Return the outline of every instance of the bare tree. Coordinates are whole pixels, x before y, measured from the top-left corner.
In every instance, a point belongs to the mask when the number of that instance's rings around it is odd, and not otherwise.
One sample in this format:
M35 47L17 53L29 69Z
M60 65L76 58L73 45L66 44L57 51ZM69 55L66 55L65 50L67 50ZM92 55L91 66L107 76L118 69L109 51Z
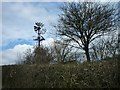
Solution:
M117 54L118 56L118 38L117 34L114 33L114 34L108 36L98 39L97 38L97 42L96 40L93 44L92 42L91 48L92 52L91 50L91 56L93 60L102 60L106 58L111 58L109 57L115 58L116 56Z
M21 61L18 63L23 64L49 64L50 62L50 60L51 62L53 58L52 57L51 53L50 53L48 48L40 47L36 46L38 47L35 47L33 51L30 49L26 49L28 50L24 52L24 56L23 56Z
M118 8L118 19L117 23L118 31L118 45L119 43L118 48L119 46L118 50L118 54L120 55L120 0L117 5L119 6L117 6Z
M80 46L77 48L82 49L86 52L85 53L86 57L88 62L90 62L89 48L89 44L97 38L101 36L106 33L115 29L114 26L115 23L113 22L115 21L114 16L114 12L115 10L110 6L106 4L95 3L89 2L81 2L77 3L73 2L71 3L65 3L65 5L61 7L62 12L63 11L62 15L60 15L59 23L58 24L56 27L57 30L59 35L61 36L65 36L69 38L68 41L70 41L74 43L76 43Z
M27 49L24 53L24 58L23 56L24 61L23 59L22 64L33 64L34 60L33 62L33 53L31 49Z
M71 53L72 49L72 47L68 46L68 43L67 45L65 41L56 41L55 40L54 45L51 50L51 52L53 56L53 57L55 60L56 61L60 63L69 62L67 61L73 60L73 54Z
M105 43L104 39L99 39L99 40L95 42L95 44L93 43L92 42L91 49L91 53L90 53L92 61L93 60L103 60L104 56L106 55L107 56L105 53ZM96 43L97 43L98 44L96 44ZM108 53L107 52L107 54L108 54Z
M49 64L52 59L52 56L50 52L49 54L49 49L46 47L36 47L33 53L33 62L37 64Z

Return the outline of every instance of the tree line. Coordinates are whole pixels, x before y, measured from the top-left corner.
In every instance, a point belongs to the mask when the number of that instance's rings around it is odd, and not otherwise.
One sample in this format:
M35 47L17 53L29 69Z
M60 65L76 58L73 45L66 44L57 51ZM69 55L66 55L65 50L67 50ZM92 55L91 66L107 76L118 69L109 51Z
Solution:
M103 3L93 2L72 2L68 3L63 3L65 4L59 8L62 10L62 14L60 15L59 16L58 24L53 27L56 29L57 34L60 38L60 40L55 40L53 47L35 47L34 51L32 53L29 49L25 54L25 55L24 59L22 63L27 64L49 63L53 63L57 62L58 63L75 62L80 61L81 55L80 51L82 51L85 56L84 55L86 61L89 62L96 60L102 60L107 59L112 57L116 58L119 54L119 43L118 39L119 34L118 29L119 29L118 25L119 21L119 10L118 5L119 7L119 2L116 4Z

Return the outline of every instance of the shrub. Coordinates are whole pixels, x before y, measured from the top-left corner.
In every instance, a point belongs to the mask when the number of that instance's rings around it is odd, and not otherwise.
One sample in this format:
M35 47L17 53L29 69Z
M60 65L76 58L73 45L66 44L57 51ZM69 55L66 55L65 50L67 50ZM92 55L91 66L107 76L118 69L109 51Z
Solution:
M119 79L118 66L117 60L106 60L108 61L93 62L89 63L77 64L56 64L52 65L48 64L43 64L35 65L37 64L29 65L15 65L3 66L3 78L3 88L98 88L102 87L109 88L117 88L120 86Z

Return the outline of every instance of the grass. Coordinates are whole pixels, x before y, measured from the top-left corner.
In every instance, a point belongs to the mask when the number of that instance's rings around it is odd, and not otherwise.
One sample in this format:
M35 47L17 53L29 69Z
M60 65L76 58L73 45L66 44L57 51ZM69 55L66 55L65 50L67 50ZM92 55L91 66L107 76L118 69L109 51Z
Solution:
M3 66L2 69L2 79L3 88L102 88L118 88L120 85L119 81L120 79L118 78L120 74L118 72L118 60L108 60L106 61L95 62L87 63L88 62L81 64L63 64L47 65L49 64L43 65L13 65Z

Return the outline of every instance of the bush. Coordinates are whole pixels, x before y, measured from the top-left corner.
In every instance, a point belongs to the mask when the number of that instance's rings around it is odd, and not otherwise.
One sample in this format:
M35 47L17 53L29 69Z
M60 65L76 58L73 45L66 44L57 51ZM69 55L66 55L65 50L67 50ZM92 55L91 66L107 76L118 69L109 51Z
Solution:
M52 65L48 64L43 64L35 65L37 64L29 65L15 65L3 66L3 78L3 88L98 88L102 87L109 88L118 88L120 85L119 80L118 67L117 69L118 65L117 60L106 60L108 61L93 62L89 63L77 64L56 64Z
M32 53L31 49L28 49L25 53L24 57L22 61L22 64L46 64L50 63L50 60L51 62L53 58L52 57L51 52L50 54L48 48L39 47L35 47L34 51Z

